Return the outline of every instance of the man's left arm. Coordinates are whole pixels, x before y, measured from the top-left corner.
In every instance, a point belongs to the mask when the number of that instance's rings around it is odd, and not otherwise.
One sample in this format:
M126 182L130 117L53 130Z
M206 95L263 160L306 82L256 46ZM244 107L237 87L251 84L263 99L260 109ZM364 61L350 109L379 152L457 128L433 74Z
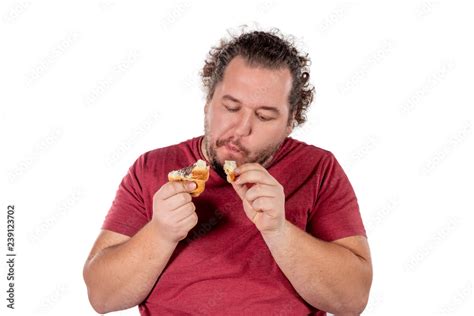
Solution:
M263 238L268 246L277 264L296 290L305 301L319 309L339 315L345 314L349 315L353 314L357 315L361 313L367 304L372 275L370 256L366 238L362 236L356 236L340 239L333 242L326 242L315 238L286 220L282 232L262 233Z
M369 292L372 280L372 268L368 243L364 236L354 236L328 242L316 238L286 220L285 215L285 198L283 188L260 164L244 164L237 169L238 179L232 185L242 200L247 217L254 223L261 233L277 264L299 294L307 302L318 309L338 315L357 315L361 313L367 304Z

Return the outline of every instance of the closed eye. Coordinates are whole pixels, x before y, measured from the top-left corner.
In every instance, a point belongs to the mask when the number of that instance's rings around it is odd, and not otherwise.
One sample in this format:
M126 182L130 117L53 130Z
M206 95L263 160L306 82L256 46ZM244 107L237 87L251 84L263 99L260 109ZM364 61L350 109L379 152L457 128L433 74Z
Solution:
M258 119L262 121L269 121L274 119L271 117L261 116L263 115L257 114Z
M223 106L225 107L227 111L232 112L236 112L240 109L238 108L233 108L229 107L226 105Z

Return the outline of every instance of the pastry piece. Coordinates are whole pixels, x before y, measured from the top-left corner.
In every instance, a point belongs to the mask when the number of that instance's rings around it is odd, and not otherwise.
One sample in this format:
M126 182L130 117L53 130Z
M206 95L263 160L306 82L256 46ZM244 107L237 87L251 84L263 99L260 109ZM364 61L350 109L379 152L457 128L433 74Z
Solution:
M225 172L227 176L227 181L230 183L234 182L236 177L234 170L237 168L236 162L232 160L225 160L224 167L223 167Z
M194 164L184 168L177 170L172 171L168 173L168 181L192 181L196 183L196 189L191 192L191 196L196 197L200 195L204 191L205 187L205 183L209 177L209 167L204 160L198 159Z

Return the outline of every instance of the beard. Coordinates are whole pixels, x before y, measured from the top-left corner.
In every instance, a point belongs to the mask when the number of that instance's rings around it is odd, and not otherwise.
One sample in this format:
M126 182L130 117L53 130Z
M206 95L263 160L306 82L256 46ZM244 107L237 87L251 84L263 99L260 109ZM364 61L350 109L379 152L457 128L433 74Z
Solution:
M214 140L209 130L209 126L205 118L205 133L203 141L204 141L204 146L208 156L210 166L217 172L219 176L225 180L227 176L223 168L224 161L220 162L217 155L217 149L230 143L231 144L239 149L243 156L243 160L237 162L239 166L245 163L257 163L267 168L274 154L283 142L284 138L280 140L276 143L272 143L262 149L252 153L240 143L240 140L232 137L225 139L220 139Z

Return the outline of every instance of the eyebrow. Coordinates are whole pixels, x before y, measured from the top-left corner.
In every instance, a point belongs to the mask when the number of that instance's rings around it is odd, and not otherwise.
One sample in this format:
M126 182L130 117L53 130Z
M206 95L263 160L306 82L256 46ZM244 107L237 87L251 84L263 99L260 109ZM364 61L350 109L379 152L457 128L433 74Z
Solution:
M268 110L273 112L277 114L280 114L280 112L276 107L266 106L260 106L256 109L259 109ZM238 99L230 95L227 94L222 97L223 100L229 100L236 103L242 104L242 102Z

